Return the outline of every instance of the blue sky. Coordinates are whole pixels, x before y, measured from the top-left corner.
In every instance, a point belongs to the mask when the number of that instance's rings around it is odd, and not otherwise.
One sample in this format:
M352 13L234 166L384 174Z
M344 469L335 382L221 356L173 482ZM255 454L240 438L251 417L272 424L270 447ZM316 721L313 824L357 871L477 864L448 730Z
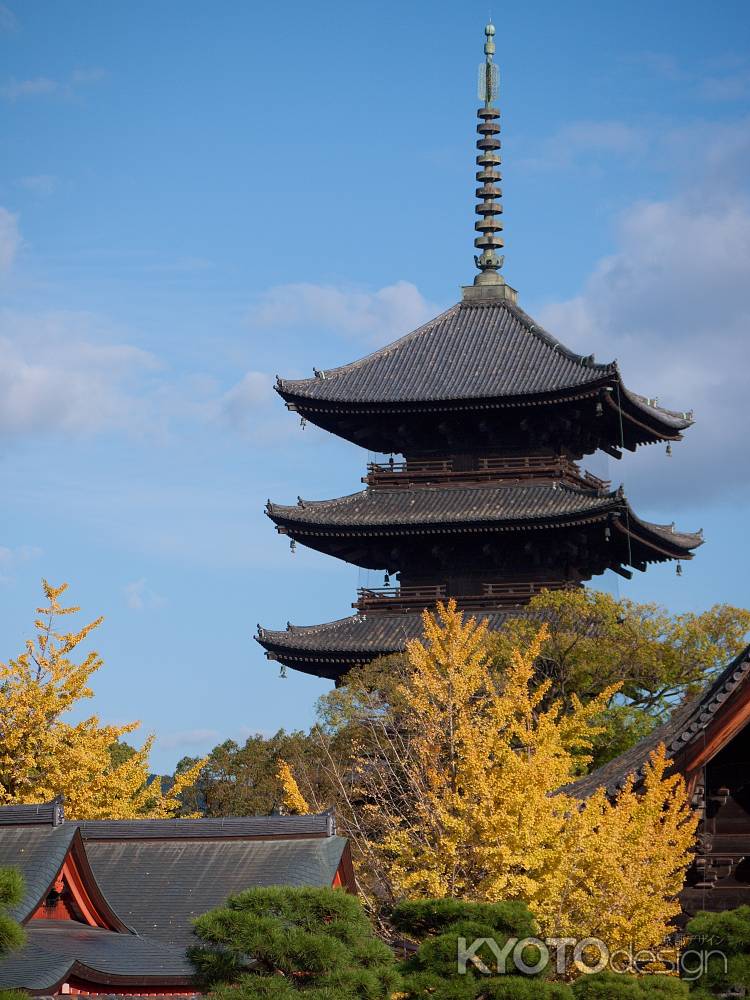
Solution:
M71 582L71 595L88 616L106 615L95 643L107 662L96 679L93 709L108 721L139 720L159 737L153 763L161 770L228 737L309 724L324 682L294 674L283 682L251 638L257 624L316 623L345 615L361 577L357 569L299 548L293 558L262 512L265 499L327 498L356 490L368 455L308 427L303 432L271 389L275 372L291 378L351 360L400 335L458 298L458 287L472 279L473 173L476 67L481 58L486 5L385 1L379 5L202 3L9 0L0 9L0 659L14 655L31 629L40 577ZM705 531L707 542L679 580L670 566L604 585L640 600L658 600L675 611L704 608L720 600L747 605L747 493L750 477L746 398L750 268L750 73L748 5L724 0L710 10L690 0L609 4L539 2L496 10L505 165L506 274L524 307L570 345L605 361L617 356L631 387L679 409L695 408L697 422L670 460L655 446L617 464L594 456L588 467L620 482L643 517Z

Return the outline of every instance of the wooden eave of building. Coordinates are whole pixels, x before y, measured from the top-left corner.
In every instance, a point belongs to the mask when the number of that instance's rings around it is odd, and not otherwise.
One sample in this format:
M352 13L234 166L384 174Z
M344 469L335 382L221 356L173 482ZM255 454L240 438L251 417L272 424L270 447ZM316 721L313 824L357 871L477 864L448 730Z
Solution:
M675 709L670 718L632 748L588 775L562 789L579 798L586 798L599 788L604 788L608 795L615 795L630 775L638 782L642 778L646 764L653 750L663 743L676 769L684 775L689 785L693 783L698 772L730 742L750 720L750 645L733 660L703 692Z
M192 941L192 918L222 904L229 895L257 885L338 885L356 892L348 842L335 834L335 818L328 814L299 817L278 816L176 821L166 820L65 822L57 810L48 810L49 824L40 823L33 807L0 807L0 865L17 864L26 878L25 900L10 914L27 925L27 942L21 950L0 960L0 980L4 985L44 993L63 988L69 992L188 995L194 992L195 976L185 950ZM59 908L49 889L64 888L69 905Z
M270 630L259 625L255 639L264 649L268 658L302 672L336 681L354 665L365 664L379 657L403 652L408 641L423 636L422 613L412 611L398 614L357 614L332 622L309 626L288 625L286 630ZM497 630L510 619L527 615L526 608L497 608L488 602L487 608L478 608L471 613L479 620L487 618L490 629Z
M269 503L265 510L279 532L307 546L369 568L382 568L389 565L377 549L377 540L404 537L414 539L426 535L481 535L558 531L605 522L627 539L627 553L634 556L632 564L691 558L692 550L703 543L700 533L677 532L673 526L656 525L636 517L620 489L612 492L579 488L556 482L526 484L502 483L461 486L416 486L410 489L369 488L358 493L328 501L300 501L294 506ZM346 539L373 539L372 551L357 553L341 548Z
M629 391L623 383L616 363L600 364L567 349L514 304L504 300L485 304L460 303L399 340L349 365L318 372L314 379L290 380L278 379L276 388L289 408L322 427L358 441L362 433L352 435L336 418L365 419L372 425L374 417L448 413L481 414L493 410L551 407L597 398L606 412L615 411L606 428L600 432L612 448L636 448L638 444L677 440L692 421L691 415L663 409L654 401ZM380 451L400 450L381 442Z

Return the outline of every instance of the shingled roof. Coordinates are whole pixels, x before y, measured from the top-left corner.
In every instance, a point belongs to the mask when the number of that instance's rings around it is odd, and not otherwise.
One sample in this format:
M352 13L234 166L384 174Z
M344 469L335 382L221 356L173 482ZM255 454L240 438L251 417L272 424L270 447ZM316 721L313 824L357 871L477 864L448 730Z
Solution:
M423 637L423 621L420 613L396 613L390 614L355 615L324 624L308 626L289 625L286 630L272 630L259 627L256 639L265 649L269 657L289 664L299 671L335 679L352 666L369 662L378 657L402 652L408 640ZM490 629L497 630L508 620L524 614L524 610L517 608L472 611L478 620L488 619Z
M10 915L27 926L27 943L21 951L0 960L0 984L38 990L55 989L74 975L90 983L164 987L193 985L194 973L185 952L192 940L192 918L224 903L229 895L258 885L330 886L336 882L354 888L346 839L336 836L333 815L243 817L217 819L61 822L59 808L25 807L0 807L0 865L20 868L25 880L25 897ZM72 920L32 919L72 856L86 894L106 927ZM46 825L34 817L47 816Z
M95 876L119 914L140 933L167 944L185 947L192 941L192 919L223 903L228 896L251 887L279 885L292 886L332 886L346 846L345 838L330 836L284 840L251 841L227 839L218 844L213 840L187 841L129 840L120 842L88 841L86 847Z
M600 788L613 795L621 788L629 776L633 775L636 780L642 777L644 768L653 750L663 743L669 756L678 762L685 751L702 739L704 733L731 696L735 694L750 679L750 645L721 672L719 676L699 695L676 708L670 718L632 748L588 775L560 789L578 798L587 798Z
M353 363L321 372L313 379L292 380L278 379L276 389L287 402L322 408L351 405L370 407L449 401L510 400L559 394L599 386L619 387L635 407L651 421L655 420L675 433L689 426L692 421L687 414L665 410L643 397L626 391L615 363L596 364L591 356L581 356L565 347L516 305L505 299L481 304L461 302L397 341Z
M27 928L27 943L21 951L0 960L0 978L3 987L23 987L27 989L55 989L72 976L83 975L90 982L108 985L131 983L137 978L140 989L153 984L188 987L194 984L194 970L182 947L171 947L149 937L118 933L69 921L37 920Z
M625 515L630 529L655 538L659 544L668 546L673 558L689 556L689 551L703 543L700 533L677 532L672 525L662 526L639 519L628 505L621 491L605 492L579 488L560 483L515 485L506 483L460 487L447 486L420 486L407 489L369 489L337 499L322 501L299 501L297 505L267 504L266 513L278 525L293 535L335 534L341 535L388 534L401 528L407 528L411 536L465 525L477 525L486 530L505 531L527 526L547 527L605 519L610 514L621 513Z

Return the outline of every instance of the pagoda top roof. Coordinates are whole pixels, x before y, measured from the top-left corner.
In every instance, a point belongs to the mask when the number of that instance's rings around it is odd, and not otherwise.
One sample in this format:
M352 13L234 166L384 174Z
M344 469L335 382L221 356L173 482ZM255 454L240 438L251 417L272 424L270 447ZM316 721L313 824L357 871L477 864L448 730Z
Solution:
M424 403L510 399L572 393L605 385L621 387L633 405L674 432L687 428L692 422L689 415L663 409L650 400L623 389L616 362L597 364L591 356L582 356L567 348L509 299L496 299L485 302L462 301L398 340L353 363L325 371L317 371L315 378L296 380L277 379L276 389L287 403L299 402L305 409L354 406L387 407Z
M411 533L468 524L479 524L511 530L536 522L540 527L605 517L611 513L621 512L627 516L629 527L642 530L661 542L667 542L669 550L687 553L704 541L699 533L676 532L673 525L658 525L639 519L629 506L621 489L610 492L578 488L561 483L541 484L506 484L497 485L455 486L420 486L407 489L369 489L337 499L320 501L299 500L294 506L268 503L266 512L275 523L284 525L291 534L317 531L338 533L384 531L397 527L408 528Z

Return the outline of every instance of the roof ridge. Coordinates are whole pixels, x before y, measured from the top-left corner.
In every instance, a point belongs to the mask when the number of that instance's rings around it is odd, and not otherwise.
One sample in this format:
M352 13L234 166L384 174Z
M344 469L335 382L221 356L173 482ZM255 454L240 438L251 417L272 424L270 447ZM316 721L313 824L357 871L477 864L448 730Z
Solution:
M617 362L599 363L594 361L594 355L583 355L576 352L564 344L537 322L517 304L504 300L503 305L520 320L529 332L554 350L558 350L568 358L573 361L588 369L599 370L605 373L613 373L617 371Z
M436 316L422 324L415 329L403 335L394 341L352 362L329 369L325 369L322 373L326 379L333 378L346 372L352 371L377 358L386 356L405 342L425 332L442 320L459 310L462 304L459 302L444 310ZM279 379L276 388L281 390L287 385L303 383L314 383L318 376L312 378L294 379Z

